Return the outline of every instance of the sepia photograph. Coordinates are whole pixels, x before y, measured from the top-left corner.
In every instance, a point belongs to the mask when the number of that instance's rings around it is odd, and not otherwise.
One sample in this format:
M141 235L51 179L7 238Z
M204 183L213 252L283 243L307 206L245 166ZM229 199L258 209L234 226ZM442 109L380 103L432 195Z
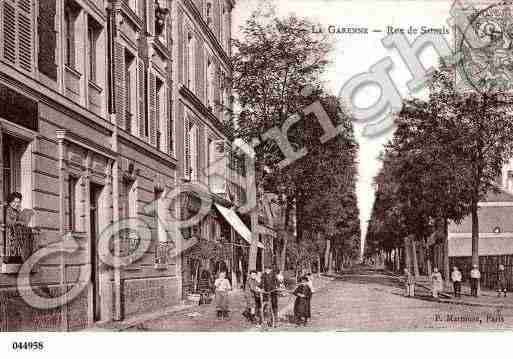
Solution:
M495 333L513 330L513 1L480 0L0 0L0 328L10 352L44 352L46 341L29 339L24 333L57 333L65 340L77 334L110 337L113 333L170 332L192 337L214 332L276 336L285 333L336 333L342 337L355 332L452 333L464 331Z

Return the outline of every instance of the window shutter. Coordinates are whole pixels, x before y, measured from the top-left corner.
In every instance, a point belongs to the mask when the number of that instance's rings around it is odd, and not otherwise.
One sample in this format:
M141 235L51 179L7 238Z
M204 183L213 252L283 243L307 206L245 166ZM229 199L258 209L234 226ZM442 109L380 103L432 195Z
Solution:
M20 1L20 10L18 13L18 29L19 59L19 63L20 67L29 72L32 70L32 59L33 55L32 48L32 35L33 37L32 23L30 7L30 1Z
M157 89L158 95L156 98L156 134L157 148L165 153L166 143L165 136L167 129L166 123L167 122L163 121L164 116L163 116L165 108L165 104L166 92L165 86L162 82L160 89Z
M184 177L188 179L190 179L190 127L189 121L187 117L184 117Z
M16 62L16 13L14 5L13 5L6 0L3 6L3 29L4 37L3 56L5 60L13 64L17 63Z
M219 0L215 0L213 6L213 12L214 30L214 34L218 37L216 38L220 39L219 33L220 27L220 18L219 14L220 8L220 2Z
M155 33L155 14L154 1L147 1L147 15L148 13L147 20L148 21L147 28L148 32L152 37Z
M145 75L145 68L143 60L138 60L138 79L137 84L138 82L138 116L139 136L144 139L145 135L145 95L145 87L144 85L146 80Z
M173 154L174 139L174 132L173 125L174 127L173 118L173 104L172 100L168 100L168 104L169 106L167 112L168 132L168 152L169 154ZM168 99L171 99L172 95L172 91L169 87L168 90Z
M190 137L189 143L190 149L190 174L191 180L198 180L198 124L191 124L189 132L190 133L189 137Z
M4 41L2 54L5 60L14 65L18 65L23 71L32 72L33 56L33 42L32 5L31 0L3 0L3 25Z
M6 61L18 66L23 70L28 72L32 72L33 58L33 42L32 5L31 0L3 0L3 13L4 17L3 25L4 41L2 54Z
M126 127L125 128L127 132L132 133L132 115L133 117L132 111L131 100L132 102L131 95L131 88L132 84L130 71L128 69L128 64L125 64L125 78L124 76L125 82L125 111L126 115L125 122Z
M56 35L55 26L56 4L56 0L47 0L45 1L39 1L38 19L37 23L38 29L38 70L45 75L53 80L57 80L57 66L55 63Z
M194 41L194 58L193 62L195 67L193 71L194 71L194 82L193 87L195 91L194 92L197 96L201 98L201 90L203 85L202 80L203 61L203 56L201 56L203 50L202 49L201 41Z
M114 48L115 64L114 77L115 75L115 85L116 107L116 112L117 126L126 129L125 123L126 113L125 108L126 104L125 95L125 64L124 47L119 43L115 42Z
M156 102L156 78L154 73L150 72L149 75L149 114L149 124L150 140L150 144L155 145L156 143L156 107L157 109Z

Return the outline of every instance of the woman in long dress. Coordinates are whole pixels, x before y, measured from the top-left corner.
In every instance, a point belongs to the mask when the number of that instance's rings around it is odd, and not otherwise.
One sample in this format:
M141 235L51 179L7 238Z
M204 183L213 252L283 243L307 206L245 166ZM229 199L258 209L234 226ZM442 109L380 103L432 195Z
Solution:
M302 325L306 326L307 321L310 316L310 307L309 309L311 295L312 293L310 288L308 284L308 278L304 277L301 277L300 282L298 286L293 293L296 297L294 305L294 314L297 325Z
M433 272L431 276L432 284L432 294L434 298L438 298L439 294L443 289L443 280L441 274L438 269L439 268L434 268Z
M229 306L229 292L231 288L230 282L226 278L226 272L219 272L219 278L215 280L214 287L215 285L215 297L216 301L217 315L218 319L224 318L228 320Z

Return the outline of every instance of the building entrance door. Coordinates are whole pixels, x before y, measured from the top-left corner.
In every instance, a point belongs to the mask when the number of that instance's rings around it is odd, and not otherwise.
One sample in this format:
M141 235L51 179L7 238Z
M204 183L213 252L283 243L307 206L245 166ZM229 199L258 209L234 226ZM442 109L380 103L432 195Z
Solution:
M97 184L91 183L90 188L90 217L91 249L91 274L92 290L93 292L92 297L93 321L97 321L101 320L100 284L100 271L98 249L97 243L99 231L99 214L101 194L103 187Z

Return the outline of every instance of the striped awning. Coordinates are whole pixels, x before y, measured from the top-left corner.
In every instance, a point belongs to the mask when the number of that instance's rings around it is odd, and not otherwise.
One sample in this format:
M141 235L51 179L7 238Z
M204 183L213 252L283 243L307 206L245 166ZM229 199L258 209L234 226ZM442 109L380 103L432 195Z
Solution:
M215 204L216 208L218 209L221 214L238 234L251 245L252 241L252 234L250 230L243 222L234 210L225 207L216 203ZM264 245L258 241L257 243L257 247L264 248Z

